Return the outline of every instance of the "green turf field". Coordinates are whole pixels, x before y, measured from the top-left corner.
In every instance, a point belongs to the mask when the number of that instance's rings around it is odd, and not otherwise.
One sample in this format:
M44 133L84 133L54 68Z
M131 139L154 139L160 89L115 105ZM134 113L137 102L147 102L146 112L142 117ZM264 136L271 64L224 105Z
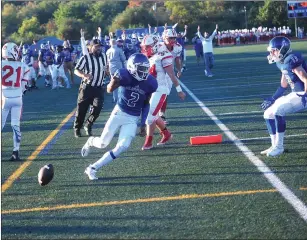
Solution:
M2 133L2 230L2 239L207 239L307 239L307 112L299 113L288 116L285 146L288 152L277 158L262 157L259 152L269 147L270 143L260 107L263 98L272 95L278 87L281 75L275 65L268 65L266 58L266 45L215 48L214 78L205 78L202 66L197 66L193 50L188 51L187 69L181 80L187 96L185 102L180 101L174 89L168 100L167 116L170 123L168 128L174 133L173 141L164 147L157 147L148 151L140 151L145 138L137 136L128 151L104 168L97 174L101 179L92 183L83 172L87 166L100 158L104 152L114 147L117 139L113 140L106 150L94 149L87 158L81 158L80 151L87 138L74 139L72 128L73 111L76 106L78 86L71 88L52 91L43 87L43 79L39 82L40 90L28 92L24 98L24 110L22 122L22 136L21 155L23 162L8 162L12 149L12 133L9 120ZM53 163L55 170L55 177L49 185L42 187L37 183L37 174L40 168L47 163ZM189 146L190 136L223 134L223 142L219 144ZM94 126L93 133L99 135L113 107L112 98L108 93L103 111ZM293 43L293 49L301 51L307 60L307 42ZM157 132L153 141L158 142L160 138Z

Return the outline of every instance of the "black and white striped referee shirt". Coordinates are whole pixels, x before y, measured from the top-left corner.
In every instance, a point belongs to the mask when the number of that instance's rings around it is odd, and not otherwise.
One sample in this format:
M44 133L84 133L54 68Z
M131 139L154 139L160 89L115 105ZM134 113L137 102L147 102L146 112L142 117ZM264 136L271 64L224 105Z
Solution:
M91 52L90 54L82 56L79 60L75 68L80 71L84 72L86 74L90 74L94 77L91 80L86 82L83 80L85 83L94 87L102 87L104 83L104 80L106 76L107 64L106 56L103 52L99 57L94 56Z

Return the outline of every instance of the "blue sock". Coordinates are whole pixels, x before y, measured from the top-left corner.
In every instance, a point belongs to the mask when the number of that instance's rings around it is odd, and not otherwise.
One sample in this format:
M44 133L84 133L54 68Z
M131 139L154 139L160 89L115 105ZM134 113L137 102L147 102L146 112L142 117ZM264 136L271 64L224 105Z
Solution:
M285 132L286 128L286 121L284 116L281 116L275 115L275 120L277 132L281 133Z
M276 130L275 119L265 119L265 120L269 134L271 135L275 135L276 134Z

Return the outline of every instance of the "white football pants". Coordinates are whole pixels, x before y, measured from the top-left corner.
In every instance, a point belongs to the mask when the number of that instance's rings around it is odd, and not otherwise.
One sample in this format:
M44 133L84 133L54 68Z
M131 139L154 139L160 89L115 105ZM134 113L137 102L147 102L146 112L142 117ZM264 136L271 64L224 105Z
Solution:
M133 116L121 111L117 105L116 105L111 114L106 124L100 137L101 138L94 138L93 141L93 146L99 148L103 148L107 147L113 138L116 132L120 129L119 131L119 135L117 144L119 144L123 146L127 149L130 145L131 141L131 139L135 137L137 128L137 124L139 117L140 116Z
M268 108L264 113L264 119L275 119L275 115L281 116L285 116L289 114L298 112L307 109L307 105L304 107L302 103L302 98L296 95L299 94L303 96L304 92L292 92L287 95L279 98L278 98L273 105Z
M20 122L22 111L22 97L9 98L3 97L2 98L2 126L1 124L2 130L5 125L9 112L11 112L11 124L13 131L13 137L14 147L13 151L18 151L20 147L21 136L20 127Z

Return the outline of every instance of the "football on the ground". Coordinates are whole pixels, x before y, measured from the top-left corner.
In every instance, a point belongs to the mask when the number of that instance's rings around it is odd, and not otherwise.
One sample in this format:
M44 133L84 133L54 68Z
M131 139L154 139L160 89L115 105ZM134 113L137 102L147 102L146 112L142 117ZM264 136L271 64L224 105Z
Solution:
M38 181L41 186L45 186L46 185L53 179L54 173L54 169L52 164L49 164L44 166L39 170L38 177Z

